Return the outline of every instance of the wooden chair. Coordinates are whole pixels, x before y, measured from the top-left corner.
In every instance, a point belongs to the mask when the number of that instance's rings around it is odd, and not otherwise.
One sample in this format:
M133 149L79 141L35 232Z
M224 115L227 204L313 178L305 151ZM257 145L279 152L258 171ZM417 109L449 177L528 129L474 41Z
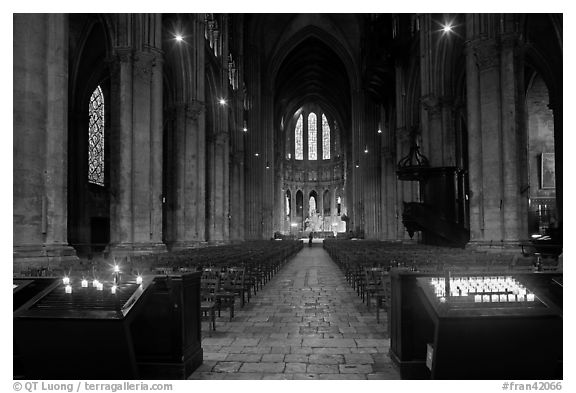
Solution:
M376 309L377 323L380 323L379 313L381 307L388 312L391 301L391 282L389 273L387 271L383 273L381 284L381 290L376 293Z
M250 300L250 292L247 287L245 283L245 272L244 268L236 267L232 267L227 269L227 271L222 278L221 285L222 290L225 291L234 293L238 295L240 299L241 303L241 307L244 307L246 300L246 296Z
M215 298L215 294L209 290L201 290L201 310L203 318L207 318L212 326L212 330L215 331L216 329L215 318L215 314L217 306L217 303Z
M371 302L371 297L376 298L376 295L383 290L382 284L383 276L385 272L384 268L374 267L364 268L364 289L366 300L367 307L370 312L372 300Z

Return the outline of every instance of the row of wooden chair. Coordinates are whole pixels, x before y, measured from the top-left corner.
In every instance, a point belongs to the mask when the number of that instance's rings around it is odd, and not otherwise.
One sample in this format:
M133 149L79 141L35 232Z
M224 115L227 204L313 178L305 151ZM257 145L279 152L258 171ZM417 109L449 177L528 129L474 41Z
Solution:
M374 241L324 240L324 247L343 272L349 285L353 288L370 310L372 305L372 300L376 301L377 322L379 322L379 308L387 309L390 299L390 283L389 274L392 269L403 269L422 272L444 272L448 270L455 272L515 272L540 269L544 271L556 269L556 261L551 259L540 259L539 264L535 256L527 257L522 255L519 250L517 253L478 252L472 250L393 242Z

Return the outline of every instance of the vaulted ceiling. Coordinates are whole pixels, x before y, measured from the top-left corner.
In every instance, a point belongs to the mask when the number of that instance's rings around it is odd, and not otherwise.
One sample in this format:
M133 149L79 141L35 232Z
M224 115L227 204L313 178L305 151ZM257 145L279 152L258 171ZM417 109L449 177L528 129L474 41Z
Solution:
M345 66L335 52L327 45L316 37L309 37L296 46L285 58L277 74L274 87L276 113L280 116L289 116L304 104L309 103L318 103L346 124L349 124L350 104L350 85Z

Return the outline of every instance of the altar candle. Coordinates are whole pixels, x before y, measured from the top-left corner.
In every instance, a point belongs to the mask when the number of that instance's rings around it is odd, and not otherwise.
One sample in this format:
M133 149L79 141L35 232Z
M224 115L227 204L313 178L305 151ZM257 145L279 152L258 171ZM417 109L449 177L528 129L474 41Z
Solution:
M81 282L81 287L83 288L87 288L88 286L88 281L85 279L84 278Z
M115 285L111 287L111 292L112 294L116 294L116 289L117 289L116 285Z
M138 284L142 284L143 278L142 280L142 276L138 275L136 279L136 283Z
M65 285L69 285L70 281L70 278L67 276L66 275L63 279L63 284Z
M70 294L72 293L72 289L71 285L67 284L69 285L66 285L65 289L65 293Z

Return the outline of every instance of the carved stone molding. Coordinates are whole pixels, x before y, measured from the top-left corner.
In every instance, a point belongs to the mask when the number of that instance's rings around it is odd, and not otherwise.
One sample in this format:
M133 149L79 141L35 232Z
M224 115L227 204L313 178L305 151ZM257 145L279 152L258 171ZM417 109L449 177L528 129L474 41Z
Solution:
M233 163L236 164L242 165L244 162L244 151L235 151L230 155Z
M139 53L134 56L134 75L135 77L147 82L151 81L152 74L156 55L145 53Z
M425 110L431 115L440 115L442 107L442 105L441 101L437 96L429 95L430 96L425 96L421 98L421 102Z
M518 34L514 32L510 32L512 33L505 33L500 36L500 43L503 48L513 48L519 46L520 42L520 38Z
M480 70L486 70L500 66L500 53L497 45L494 40L482 40L474 43L474 52L477 64Z
M215 140L215 144L220 145L224 145L228 144L229 140L229 134L226 132L217 132L214 139Z
M189 102L188 103L186 107L186 117L191 120L197 120L200 115L205 111L205 103L202 101L197 100L193 100Z
M113 61L124 63L132 62L133 60L133 51L129 48L116 48L114 51L114 57Z
M133 63L133 53L131 49L127 48L116 48L113 53L113 55L109 57L105 60L110 69L112 75L117 77L121 71L122 65L127 65Z

